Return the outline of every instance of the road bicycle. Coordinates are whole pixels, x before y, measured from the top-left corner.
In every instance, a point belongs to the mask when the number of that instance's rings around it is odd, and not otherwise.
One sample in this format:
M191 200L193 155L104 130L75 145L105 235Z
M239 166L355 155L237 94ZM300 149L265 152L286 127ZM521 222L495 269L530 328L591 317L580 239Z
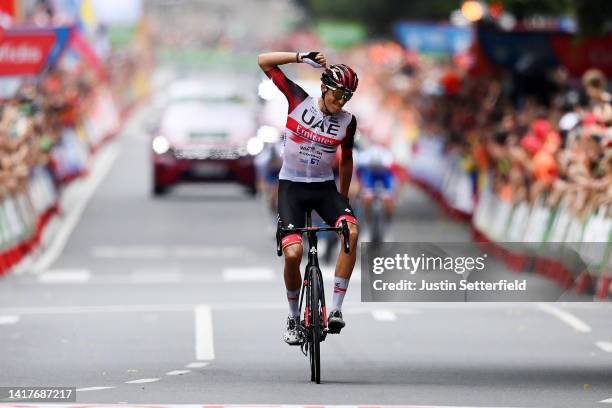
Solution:
M344 253L350 253L349 230L346 220L341 220L341 227L312 227L311 211L306 211L306 228L283 228L281 221L279 219L276 237L277 245L277 255L282 256L281 238L283 234L306 233L308 241L308 262L305 269L299 304L300 316L302 316L302 309L304 305L304 313L299 330L303 330L304 336L304 341L301 345L302 353L310 359L311 381L320 384L321 373L320 344L326 338L328 331L327 316L322 275L319 265L317 246L317 232L332 231L341 233L344 239Z

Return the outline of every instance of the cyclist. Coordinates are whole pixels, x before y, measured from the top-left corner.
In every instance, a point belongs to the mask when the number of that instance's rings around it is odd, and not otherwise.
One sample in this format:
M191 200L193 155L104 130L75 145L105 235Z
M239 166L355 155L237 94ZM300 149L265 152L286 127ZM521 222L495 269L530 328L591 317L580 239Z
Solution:
M283 164L279 176L278 203L278 218L286 228L305 227L305 211L313 208L327 224L337 226L344 220L348 222L350 233L350 254L340 251L336 266L331 310L328 319L329 333L339 333L345 325L342 314L342 304L355 263L358 234L357 220L347 198L353 170L352 152L356 127L356 118L342 108L350 100L358 85L358 77L351 68L343 64L327 66L326 56L319 52L314 51L306 53L276 52L260 54L258 60L260 67L286 97L289 103L287 121L283 136L284 140ZM282 237L282 245L284 257L284 277L290 311L287 320L287 329L283 338L289 345L299 345L303 340L300 328L299 301L301 277L299 268L303 252L301 234L290 234ZM317 98L310 96L300 87L284 75L278 66L290 63L306 63L316 68L324 68L321 78L321 96ZM339 192L335 184L332 165L338 146L342 148L339 168Z
M388 226L393 214L394 208L394 188L395 184L394 175L392 170L393 162L393 156L390 150L378 143L373 143L363 149L357 156L358 172L360 176L362 188L362 200L367 225L371 225L372 219L372 209L375 197L375 190L377 183L383 187L382 195L384 214L384 225Z
M280 142L269 144L255 159L258 172L259 185L259 189L262 193L267 204L270 210L273 214L277 214L277 203L278 177L282 164L282 146Z

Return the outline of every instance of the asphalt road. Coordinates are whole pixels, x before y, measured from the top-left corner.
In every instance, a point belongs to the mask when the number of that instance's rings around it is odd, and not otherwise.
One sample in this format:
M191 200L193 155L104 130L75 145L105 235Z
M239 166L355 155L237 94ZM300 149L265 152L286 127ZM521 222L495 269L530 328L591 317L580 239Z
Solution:
M59 237L49 244L40 262L0 280L0 386L77 386L77 401L82 404L261 404L373 405L402 404L436 406L605 407L604 399L612 399L612 306L607 303L481 303L392 303L368 304L360 302L359 271L355 272L344 306L347 327L340 336L329 336L322 347L323 374L321 386L310 384L307 358L282 342L286 308L280 261L274 253L273 221L258 200L247 198L237 186L186 186L161 199L151 198L147 139L141 128L147 109L142 109L130 120L119 140L102 153L89 180L75 184L64 216L52 226ZM404 191L393 234L396 240L468 240L468 228L444 218L435 205L416 189Z

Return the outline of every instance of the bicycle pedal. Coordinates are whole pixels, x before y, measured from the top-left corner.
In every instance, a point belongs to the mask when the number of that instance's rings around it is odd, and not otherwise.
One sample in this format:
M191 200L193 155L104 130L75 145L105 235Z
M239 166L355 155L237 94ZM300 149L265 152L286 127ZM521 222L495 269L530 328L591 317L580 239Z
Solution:
M328 331L328 329L324 329L321 333L320 341L324 341L326 338Z

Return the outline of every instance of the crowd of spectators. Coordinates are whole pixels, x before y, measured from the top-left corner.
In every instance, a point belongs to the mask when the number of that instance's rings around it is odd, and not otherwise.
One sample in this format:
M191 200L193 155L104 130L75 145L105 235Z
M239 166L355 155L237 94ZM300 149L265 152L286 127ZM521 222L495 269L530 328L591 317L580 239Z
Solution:
M560 68L541 79L546 85L537 87L537 92L517 94L517 79L507 76L460 76L455 73L447 73L442 83L442 94L433 98L424 116L424 122L435 122L448 141L448 149L460 149L471 161L472 170L493 173L495 191L504 199L515 203L525 199L531 204L540 201L551 207L559 204L561 199L575 215L586 216L599 206L612 203L612 99L606 88L606 78L601 71L592 69L583 74L582 81L573 82L564 70ZM454 75L458 77L455 82L447 80ZM450 90L448 83L455 83L456 87Z
M92 112L96 111L100 117L101 100L121 110L130 106L147 91L148 73L152 62L147 25L142 22L136 26L132 40L121 46L111 47L109 33L106 26L99 24L96 29L90 28L79 31L79 45L70 45L54 66L48 66L38 76L15 78L0 78L0 203L4 198L26 190L33 171L38 166L48 166L57 185L66 180L66 166L77 167L75 163L88 154L87 150L96 148L97 140L86 133L92 131L87 119L113 121L109 118L92 118ZM61 8L57 9L52 1L42 0L23 10L23 21L6 23L7 29L21 26L46 28L73 23L75 17ZM98 133L105 127L96 122L93 131ZM72 162L65 157L71 155Z
M13 96L0 102L0 199L17 193L26 189L32 169L38 165L49 165L53 169L52 149L58 143L66 127L76 127L80 122L83 114L90 108L94 78L89 72L84 71L77 75L61 70L55 70L46 74L42 79L23 81Z
M443 138L447 154L461 155L464 169L472 174L476 185L479 173L491 175L494 190L502 199L515 203L525 200L532 204L537 202L553 207L563 202L575 215L585 217L604 204L609 211L612 201L612 100L605 75L597 69L590 69L579 78L573 78L561 67L523 76L508 71L470 72L469 60L443 61L407 53L395 44L382 44L352 54L354 63L363 65L365 84L372 83L371 92L378 110L393 111L399 127L406 137L417 132L422 136Z

